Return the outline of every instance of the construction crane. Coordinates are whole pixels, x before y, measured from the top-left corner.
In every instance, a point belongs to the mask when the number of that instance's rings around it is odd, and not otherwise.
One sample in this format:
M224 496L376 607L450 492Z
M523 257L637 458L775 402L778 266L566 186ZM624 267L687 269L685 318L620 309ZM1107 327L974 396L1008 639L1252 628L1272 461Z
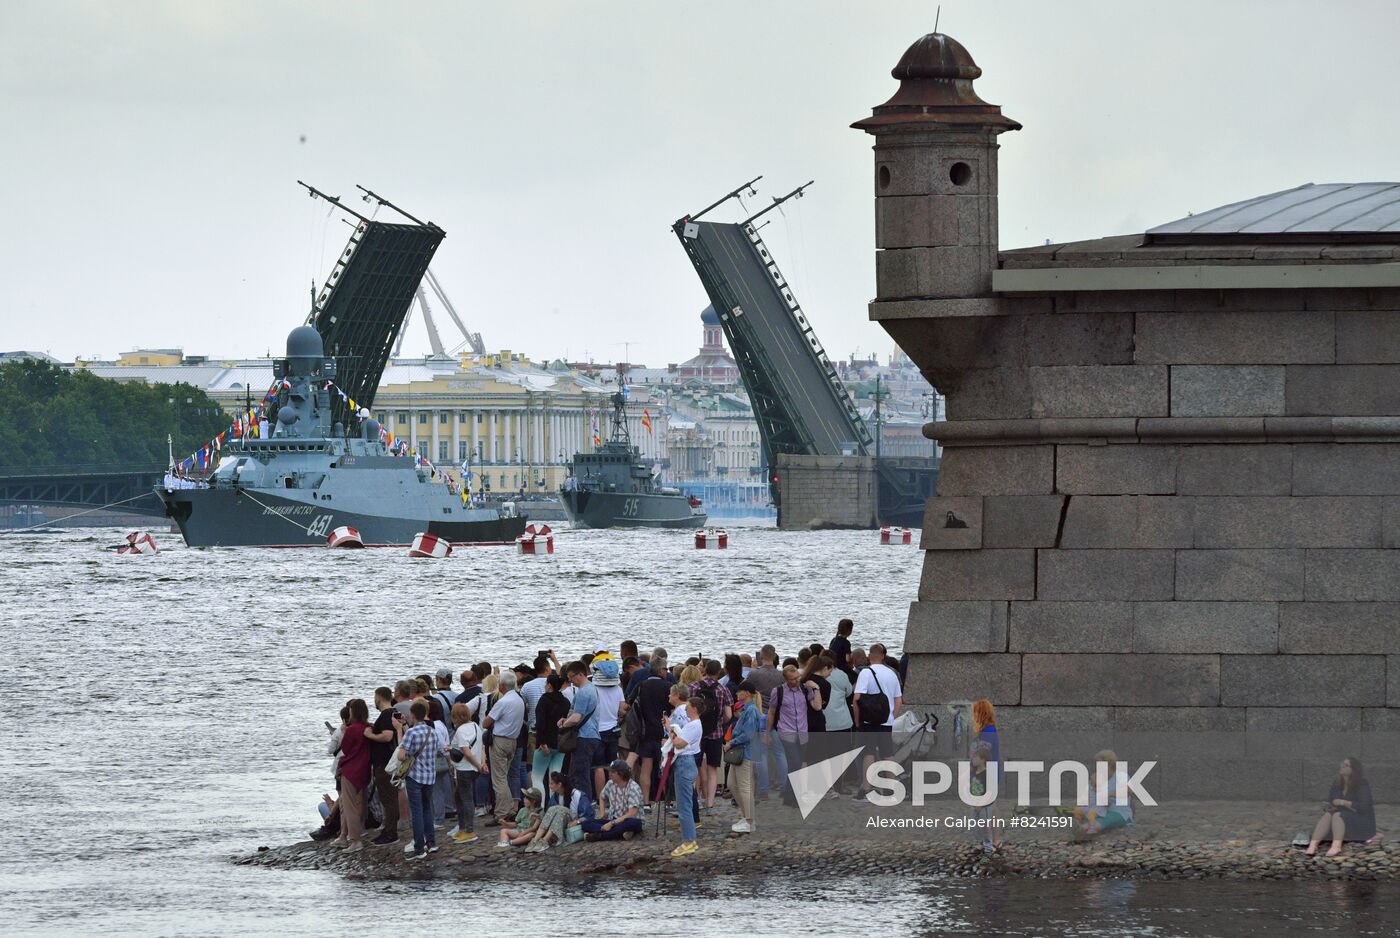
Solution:
M469 331L434 274L429 268L415 291L416 304L427 330L433 358L443 359L468 346L477 355L485 355L485 347L480 333ZM463 339L449 351L444 346L423 286L424 281L442 304ZM408 319L412 314L412 306L405 320L405 328L400 332L394 352L395 357L400 356Z

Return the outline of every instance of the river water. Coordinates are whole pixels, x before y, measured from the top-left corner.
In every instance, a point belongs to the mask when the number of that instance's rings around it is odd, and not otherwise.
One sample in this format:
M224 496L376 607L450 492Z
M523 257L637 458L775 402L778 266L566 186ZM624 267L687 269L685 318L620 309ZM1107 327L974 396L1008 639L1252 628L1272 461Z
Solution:
M765 935L861 933L854 923L877 921L879 934L1150 935L1237 935L1239 920L1262 933L1397 934L1400 901L1388 891L1356 885L865 881L810 883L749 877L676 888L613 880L573 885L553 917L527 917L539 886L350 882L333 873L276 871L231 865L230 856L301 839L316 822L314 803L330 786L324 727L347 698L408 675L485 660L509 666L551 646L564 658L627 638L668 647L672 657L752 650L771 640L783 653L832 636L838 617L855 619L857 645L881 640L897 651L909 602L916 594L921 554L912 547L881 546L874 532L793 533L732 526L729 551L695 551L686 532L559 532L554 557L527 558L504 548L460 549L446 561L409 560L403 550L188 550L173 535L156 531L160 555L118 558L111 550L124 531L96 529L49 534L0 535L0 622L5 632L0 679L10 705L10 730L0 773L10 818L0 859L0 934L209 935L248 934L349 935L371 931L530 932L690 933Z

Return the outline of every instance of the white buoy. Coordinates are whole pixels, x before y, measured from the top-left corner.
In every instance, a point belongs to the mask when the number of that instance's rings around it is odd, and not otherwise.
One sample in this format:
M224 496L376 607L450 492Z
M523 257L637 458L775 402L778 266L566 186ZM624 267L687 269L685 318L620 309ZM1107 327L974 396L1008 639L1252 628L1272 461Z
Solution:
M409 552L409 557L422 558L444 558L451 554L451 545L447 540L428 533L419 533L414 536Z
M328 547L335 548L364 548L363 541L357 529L349 526L340 526L333 530L329 536L327 542Z
M552 530L547 524L536 525L531 522L526 528L523 534L516 539L516 543L519 553L523 555L539 555L554 554L554 538Z
M695 536L695 549L728 549L728 532L723 529L708 528L697 530Z
M880 543L888 545L912 545L912 529L896 526L883 526L880 533Z
M154 554L159 553L158 547L149 533L144 531L133 531L127 535L125 544L119 546L116 551L120 554Z

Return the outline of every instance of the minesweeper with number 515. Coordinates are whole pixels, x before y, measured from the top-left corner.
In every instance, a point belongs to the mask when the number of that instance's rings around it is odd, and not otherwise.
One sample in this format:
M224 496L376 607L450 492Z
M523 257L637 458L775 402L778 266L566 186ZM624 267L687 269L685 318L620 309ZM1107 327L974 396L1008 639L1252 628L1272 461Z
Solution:
M366 546L408 545L417 533L433 534L455 544L509 544L524 531L525 519L500 508L473 508L440 477L410 457L394 454L381 438L380 423L366 414L359 417L358 433L347 434L340 422L332 426L329 381L334 375L334 360L324 356L322 336L312 326L300 326L288 334L285 359L277 364L279 383L275 405L269 412L271 431L263 437L235 441L207 482L191 487L158 486L156 491L190 547L257 546L269 547L324 546L330 533L339 526L355 527Z

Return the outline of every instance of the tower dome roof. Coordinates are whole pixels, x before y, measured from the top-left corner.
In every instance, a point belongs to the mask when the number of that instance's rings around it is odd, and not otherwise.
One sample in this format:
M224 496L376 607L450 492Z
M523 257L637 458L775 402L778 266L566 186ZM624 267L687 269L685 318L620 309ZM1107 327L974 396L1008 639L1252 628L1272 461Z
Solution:
M720 325L720 318L712 305L705 307L701 314L702 323L706 325Z
M924 78L935 79L965 79L971 81L981 76L982 72L964 46L953 38L941 33L929 33L917 40L907 49L891 72L892 76L899 80Z
M875 132L892 125L911 124L980 125L995 128L997 132L1020 129L1020 124L1002 115L1000 107L983 101L975 92L972 82L983 73L964 46L950 36L935 32L920 37L903 54L890 74L901 82L899 89L890 100L874 108L871 116L853 124L855 128Z

